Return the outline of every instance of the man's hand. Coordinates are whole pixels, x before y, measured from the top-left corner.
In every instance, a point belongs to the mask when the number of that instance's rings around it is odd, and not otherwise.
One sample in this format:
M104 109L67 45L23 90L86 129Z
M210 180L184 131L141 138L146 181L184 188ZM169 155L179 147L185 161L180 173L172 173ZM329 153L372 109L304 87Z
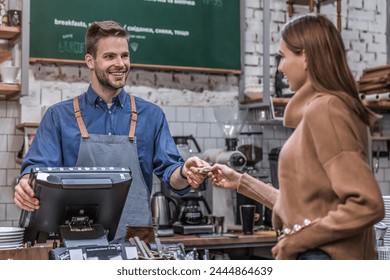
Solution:
M14 201L16 205L25 210L30 211L34 211L38 209L39 209L39 201L35 196L35 194L31 186L29 185L28 180L29 175L27 174L20 179L18 184L15 186L14 197Z
M187 159L183 167L182 171L183 175L187 178L188 183L194 188L198 188L200 184L204 181L207 176L208 173L203 171L206 168L211 168L210 164L206 162L195 156Z

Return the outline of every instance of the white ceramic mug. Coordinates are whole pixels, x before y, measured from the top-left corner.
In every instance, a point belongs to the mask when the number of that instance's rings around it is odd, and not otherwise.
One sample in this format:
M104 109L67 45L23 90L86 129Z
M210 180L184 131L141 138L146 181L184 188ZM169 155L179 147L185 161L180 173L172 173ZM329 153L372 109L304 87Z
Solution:
M1 66L0 69L1 81L4 83L16 83L16 81L18 74L20 68L16 66Z

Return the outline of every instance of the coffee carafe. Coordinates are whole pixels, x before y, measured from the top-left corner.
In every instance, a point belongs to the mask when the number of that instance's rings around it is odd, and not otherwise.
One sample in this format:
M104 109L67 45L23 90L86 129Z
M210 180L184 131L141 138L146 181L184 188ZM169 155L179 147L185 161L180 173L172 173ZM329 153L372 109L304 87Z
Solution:
M187 136L173 136L175 143L180 154L183 158L185 160L186 160L190 157L191 157L194 152L192 149L190 143L189 145L189 141L193 142L196 148L196 153L200 153L202 151L201 150L196 140L193 136L194 135L189 135Z
M191 195L186 197L186 196L180 198L183 200L183 204L180 213L179 217L179 221L184 225L196 225L203 224L204 222L205 215L203 213L200 203L201 202L203 203L205 207L208 212L207 214L211 214L211 210L207 202L203 196L199 196Z

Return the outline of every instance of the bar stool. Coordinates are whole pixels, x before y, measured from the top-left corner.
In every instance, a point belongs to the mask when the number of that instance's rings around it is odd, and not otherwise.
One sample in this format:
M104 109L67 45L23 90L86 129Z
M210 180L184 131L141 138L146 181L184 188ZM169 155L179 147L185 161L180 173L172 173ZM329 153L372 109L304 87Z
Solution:
M337 28L340 33L342 29L341 22L341 0L287 0L289 17L292 17L294 13L294 4L301 5L308 5L309 7L310 12L313 13L314 11L314 6L316 6L316 12L320 14L320 6L323 5L331 3L337 1Z

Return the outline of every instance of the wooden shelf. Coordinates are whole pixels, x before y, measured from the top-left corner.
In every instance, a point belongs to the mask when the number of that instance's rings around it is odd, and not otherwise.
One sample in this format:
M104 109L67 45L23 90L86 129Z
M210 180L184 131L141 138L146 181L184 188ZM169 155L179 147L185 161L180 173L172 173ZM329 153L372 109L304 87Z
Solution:
M13 84L1 83L0 81L0 100L6 100L16 96L20 93L21 87L21 85L19 84Z
M24 123L23 123L16 125L16 128L22 131L24 131L26 127L31 128L38 128L39 124L38 122L26 122Z
M6 100L10 99L19 95L21 90L21 85L19 84L12 84L0 83L0 101L2 100ZM10 26L0 26L0 39L9 40L11 40L17 37L21 33L21 29L20 27ZM2 60L7 59L8 59L9 53L5 52L1 54Z
M288 4L290 4L305 5L309 6L311 1L309 0L287 0ZM317 2L319 4L326 4L334 2L336 0L317 0L313 2Z
M390 101L386 100L380 100L378 101L363 101L363 105L364 104L371 109L384 110L390 110Z
M273 104L276 105L280 106L287 105L288 101L289 103L290 98L277 97L273 97L272 100Z
M3 39L10 40L15 38L21 33L21 29L20 27L8 26L0 26L0 38Z
M390 136L372 136L372 140L375 141L390 141Z
M294 13L294 4L299 5L305 5L309 7L310 14L314 12L314 8L316 7L316 12L320 14L320 9L321 5L325 5L330 3L337 2L336 6L337 12L337 28L340 33L342 31L341 14L342 7L341 6L341 0L289 0L287 1L288 7L288 11L289 17L292 17Z

